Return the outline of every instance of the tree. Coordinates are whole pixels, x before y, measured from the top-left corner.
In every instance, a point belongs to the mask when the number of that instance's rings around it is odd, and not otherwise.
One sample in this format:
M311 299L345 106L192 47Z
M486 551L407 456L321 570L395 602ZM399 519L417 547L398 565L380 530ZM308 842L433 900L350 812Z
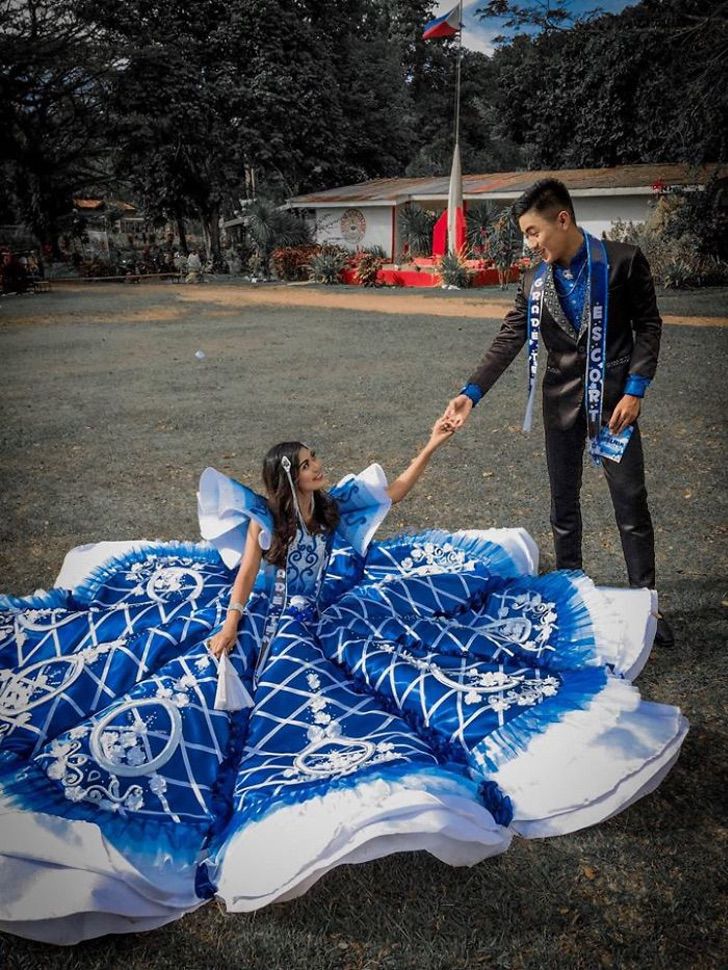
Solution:
M221 213L234 207L245 191L245 172L254 171L259 189L279 200L330 179L347 127L326 47L318 47L313 18L305 3L297 5L266 0L210 0L193 8L181 0L130 0L122 6L112 0L87 0L83 5L88 20L104 31L124 53L125 69L117 74L113 103L118 143L117 173L128 178L152 215L178 218L191 210L199 215L214 261L220 258L219 224Z
M476 9L476 15L482 19L497 18L508 33L495 38L495 43L502 43L522 33L524 29L535 28L545 32L568 29L578 24L588 23L599 16L603 11L599 7L575 12L572 8L572 0L530 0L520 3L515 0L488 0L484 7Z
M239 100L237 68L234 64L235 36L227 16L229 4L211 0L192 9L177 0L160 3L132 0L120 5L110 0L81 0L77 9L90 28L102 32L119 52L120 62L109 101L113 116L113 137L120 147L115 156L116 177L127 180L152 221L170 218L178 220L193 211L199 216L214 264L220 261L219 225L223 204L242 182L243 162L236 111Z
M483 172L518 167L521 156L519 149L497 128L495 107L498 79L489 58L478 52L464 50L462 64L460 130L461 155L464 171ZM450 171L454 143L455 83L456 48L431 41L432 52L425 77L420 86L418 100L415 105L417 140L417 150L406 169L409 176L443 175Z
M72 0L6 0L0 7L0 124L3 134L1 163L4 183L2 192L6 222L17 218L26 223L37 237L57 251L59 220L71 210L73 196L91 187L103 187L109 184L107 99L114 68L114 56L101 37L78 20Z
M681 161L691 163L724 160L728 143L724 120L728 113L728 91L720 76L728 46L728 4L719 4L708 17L702 0L644 0L617 15L586 16L569 29L540 22L543 31L535 36L521 33L498 49L492 60L499 76L498 112L503 133L524 149L528 167L589 167L644 162ZM541 5L527 4L538 13Z

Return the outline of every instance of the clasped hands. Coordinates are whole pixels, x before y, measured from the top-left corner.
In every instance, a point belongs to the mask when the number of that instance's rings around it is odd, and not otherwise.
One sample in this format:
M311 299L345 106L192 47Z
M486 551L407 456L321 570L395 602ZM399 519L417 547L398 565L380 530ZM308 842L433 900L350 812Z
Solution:
M624 394L615 407L609 421L609 429L612 434L618 434L636 421L639 416L641 408L641 398L628 394ZM464 426L473 408L473 401L466 394L459 394L449 402L448 406L438 423L448 428L450 434Z
M464 394L459 394L449 402L441 420L447 423L451 426L453 431L460 429L466 422L474 405L470 397Z
M442 444L464 425L473 406L471 399L462 393L450 401L446 409L433 426L430 439L430 447L436 448Z
M445 411L436 421L431 431L430 445L436 447L442 444L463 426L473 405L471 399L464 395L459 395L450 401Z

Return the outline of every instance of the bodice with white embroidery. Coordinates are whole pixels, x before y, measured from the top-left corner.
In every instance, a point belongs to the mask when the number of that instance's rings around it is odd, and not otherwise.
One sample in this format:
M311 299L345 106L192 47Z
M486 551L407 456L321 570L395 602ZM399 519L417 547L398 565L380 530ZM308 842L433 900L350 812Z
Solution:
M328 557L330 537L328 533L311 534L300 526L288 551L286 566L286 590L288 598L298 596L315 599L317 595L320 580L325 569Z

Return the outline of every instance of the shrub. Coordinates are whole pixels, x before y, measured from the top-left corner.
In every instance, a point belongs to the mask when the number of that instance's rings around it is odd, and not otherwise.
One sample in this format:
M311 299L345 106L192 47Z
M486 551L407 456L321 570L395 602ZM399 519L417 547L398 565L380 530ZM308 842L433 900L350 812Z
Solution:
M662 212L654 215L653 223L614 222L608 235L612 239L639 246L647 259L656 282L663 285L668 274L673 278L685 278L685 267L692 267L692 273L696 271L697 252L693 243L687 236L679 240L669 238L662 228L656 228L654 223L659 223L663 216Z
M728 187L716 169L701 190L680 189L670 193L670 215L665 225L665 232L670 238L680 239L689 235L695 242L698 254L703 257L714 256L721 260L728 260Z
M443 285L461 288L468 288L470 285L470 276L467 269L462 260L457 254L451 253L446 253L440 260L438 266Z
M728 261L720 259L714 256L710 256L705 258L702 269L702 285L707 286L728 286Z
M78 272L80 277L87 278L99 278L114 275L115 269L110 262L99 257L82 260L78 266Z
M641 234L644 230L644 224L640 223L636 224L630 220L617 219L612 221L610 230L607 234L608 238L614 241L619 241L634 245L640 245L639 239Z
M310 273L309 269L311 261L319 251L320 247L313 245L302 245L300 246L285 246L273 250L271 257L275 274L280 280L291 281L297 281L308 280Z
M705 286L723 286L728 285L728 263L720 260L715 257L702 257L694 255L689 259L679 257L670 261L665 265L662 276L662 284L667 288L689 288Z
M341 275L342 271L350 260L351 254L348 250L333 246L323 246L311 259L309 265L309 278L316 282L332 285L341 282Z
M384 258L371 251L361 250L356 253L352 261L353 266L357 283L366 286L373 286L377 285L377 279L379 271L384 264Z
M684 260L677 258L666 263L663 270L662 279L662 284L667 288L676 288L676 289L689 287L695 276L694 267Z
M613 222L609 238L640 246L648 260L655 280L665 286L675 288L725 285L728 278L728 265L725 258L728 223L728 206L725 187L716 178L712 178L701 191L674 191L660 195L647 221L637 224L620 220Z

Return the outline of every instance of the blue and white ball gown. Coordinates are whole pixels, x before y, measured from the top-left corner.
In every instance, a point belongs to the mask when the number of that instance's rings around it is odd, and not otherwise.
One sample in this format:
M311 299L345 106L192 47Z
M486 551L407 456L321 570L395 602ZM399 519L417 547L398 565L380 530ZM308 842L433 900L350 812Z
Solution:
M606 819L658 786L676 759L688 726L677 708L643 701L630 681L643 667L654 635L655 596L646 590L599 590L581 573L559 572L537 577L536 546L523 530L430 532L371 541L389 506L384 473L375 465L333 488L342 516L335 536L312 536L300 528L283 571L267 565L259 574L229 663L218 668L205 643L222 622L249 521L260 523L262 545L269 543L272 520L264 498L210 468L203 473L198 496L202 543L102 543L69 552L55 588L27 598L0 599L0 929L63 945L108 933L147 930L174 920L216 896L234 913L298 896L334 866L422 848L452 865L471 865L507 849L514 834L532 838L568 833Z

